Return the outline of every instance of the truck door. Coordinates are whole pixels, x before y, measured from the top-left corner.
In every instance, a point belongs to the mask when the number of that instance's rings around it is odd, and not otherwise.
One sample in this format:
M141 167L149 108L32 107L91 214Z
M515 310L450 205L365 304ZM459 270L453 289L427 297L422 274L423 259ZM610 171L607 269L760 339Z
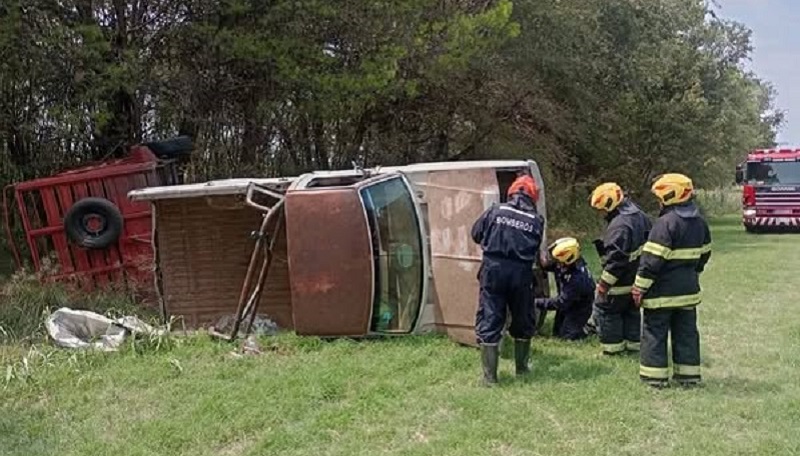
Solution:
M423 184L427 208L433 278L429 299L434 305L435 326L457 342L470 345L476 345L474 326L479 294L478 272L482 257L481 248L471 240L471 228L476 219L492 204L505 201L505 193L518 172L531 172L542 188L541 177L535 167L528 169L517 169L501 170L490 168L438 171L428 172L427 181ZM547 275L537 268L535 272L537 297L547 296L549 288ZM540 213L545 214L543 188L538 206ZM538 327L543 322L545 314L537 315Z

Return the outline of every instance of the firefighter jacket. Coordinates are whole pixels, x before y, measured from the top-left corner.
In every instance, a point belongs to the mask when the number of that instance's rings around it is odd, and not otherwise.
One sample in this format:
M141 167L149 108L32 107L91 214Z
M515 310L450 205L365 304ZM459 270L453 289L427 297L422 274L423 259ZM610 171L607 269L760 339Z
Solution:
M536 212L536 208L531 198L523 194L514 194L506 204L494 205L484 212L473 226L471 232L473 240L480 245L486 258L517 260L531 265L538 259L539 250L542 239L544 222L542 217Z
M556 279L558 294L555 298L541 298L535 300L536 306L542 309L553 310L563 314L563 321L560 328L556 329L558 336L567 339L578 339L585 336L584 327L591 316L595 285L593 278L584 260L580 258L575 263L564 268L556 267L554 263L543 266L543 270L554 273Z
M625 295L630 294L639 263L639 259L651 228L651 222L647 215L635 204L626 198L617 208L608 215L608 224L602 244L601 261L603 270L599 280L609 287L608 295Z
M678 205L665 207L654 224L643 250L635 282L635 286L643 291L642 307L646 309L686 307L695 306L701 302L701 291L699 283L699 277L711 255L711 238L709 228L693 201Z

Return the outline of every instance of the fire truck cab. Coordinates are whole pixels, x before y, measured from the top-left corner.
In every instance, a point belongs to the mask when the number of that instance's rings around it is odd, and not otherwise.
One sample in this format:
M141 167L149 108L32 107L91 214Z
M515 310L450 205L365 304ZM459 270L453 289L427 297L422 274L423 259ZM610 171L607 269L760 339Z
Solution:
M744 229L749 232L761 232L800 228L800 149L757 149L748 154L747 160L737 167L736 180L742 187L742 212Z

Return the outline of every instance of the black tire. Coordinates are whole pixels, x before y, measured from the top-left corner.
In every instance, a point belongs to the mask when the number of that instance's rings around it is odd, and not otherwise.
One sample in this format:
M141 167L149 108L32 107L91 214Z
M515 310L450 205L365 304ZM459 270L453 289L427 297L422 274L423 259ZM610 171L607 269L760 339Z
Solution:
M142 144L151 150L158 158L165 159L184 159L189 157L193 149L193 144L192 139L188 136L180 136L162 141L156 141Z
M103 198L89 197L76 202L64 216L64 228L69 239L73 242L82 247L90 249L104 249L117 242L122 232L124 220L120 210L110 201Z

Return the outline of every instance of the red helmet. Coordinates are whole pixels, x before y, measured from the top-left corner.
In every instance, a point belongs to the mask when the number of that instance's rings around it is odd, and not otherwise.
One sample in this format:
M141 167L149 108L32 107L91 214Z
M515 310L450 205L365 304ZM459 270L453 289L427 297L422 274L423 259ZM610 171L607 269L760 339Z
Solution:
M517 178L510 186L507 193L509 197L518 192L521 191L528 195L536 203L538 200L539 189L534 179L531 176L525 175Z

